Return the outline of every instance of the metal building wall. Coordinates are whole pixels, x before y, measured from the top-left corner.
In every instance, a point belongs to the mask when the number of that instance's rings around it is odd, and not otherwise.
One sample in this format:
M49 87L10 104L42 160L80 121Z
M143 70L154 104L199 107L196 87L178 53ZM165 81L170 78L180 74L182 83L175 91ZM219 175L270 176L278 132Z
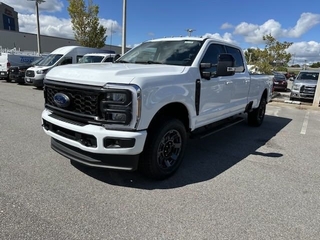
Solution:
M17 50L26 51L33 51L37 52L37 35L28 33L19 32L4 30L0 30L0 47L8 49L16 48ZM78 46L79 45L75 40L63 38L54 37L41 35L40 38L41 45L41 49L42 53L49 53L58 48L64 46L70 46L74 45ZM121 54L121 47L115 46L105 45L104 49L112 50L117 53Z

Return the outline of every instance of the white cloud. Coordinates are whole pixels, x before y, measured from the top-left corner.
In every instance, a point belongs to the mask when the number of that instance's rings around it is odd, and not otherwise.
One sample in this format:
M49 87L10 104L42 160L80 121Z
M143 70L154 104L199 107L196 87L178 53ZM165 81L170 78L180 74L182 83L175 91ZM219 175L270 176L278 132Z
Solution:
M58 18L54 16L40 14L39 18L40 20L40 31L41 35L45 35L65 38L74 39L74 34L72 28L71 20L63 18ZM20 32L37 33L36 18L35 14L28 15L30 14L19 14L19 28ZM117 21L112 20L100 19L100 24L107 28L107 35L110 36L112 30L112 34L121 34L121 27Z
M2 0L0 1L14 8L16 12L23 13L35 13L35 1L21 0ZM61 11L64 7L64 3L60 0L47 0L44 2L39 4L39 11L50 12L57 12Z
M245 39L246 42L257 44L261 44L264 43L263 38L264 35L271 34L273 37L278 38L282 36L282 33L281 24L272 19L270 19L260 26L243 22L237 26L235 28L234 34L238 35L242 35Z
M213 38L219 40L229 42L227 43L237 44L237 42L236 41L232 39L232 34L230 33L226 33L221 36L219 33L210 34L212 33L207 33L201 37L206 38Z
M298 38L312 28L320 23L320 14L304 13L302 13L300 18L292 29L284 30L284 35L289 37Z
M221 24L223 25L219 28L224 29L228 29L233 28L235 27L231 24L226 22L227 23Z
M292 54L294 57L295 64L296 63L301 63L305 61L305 60L308 62L320 62L320 42L310 41L308 42L299 42L295 43L288 48L288 52Z
M300 37L309 30L320 23L320 14L306 13L302 13L296 24L293 28L285 29L282 28L281 24L273 19L267 21L261 25L251 24L252 23L243 22L236 26L233 33L236 35L242 35L245 39L246 42L256 44L262 44L263 42L262 36L270 34L277 39L283 37L287 37L296 38Z

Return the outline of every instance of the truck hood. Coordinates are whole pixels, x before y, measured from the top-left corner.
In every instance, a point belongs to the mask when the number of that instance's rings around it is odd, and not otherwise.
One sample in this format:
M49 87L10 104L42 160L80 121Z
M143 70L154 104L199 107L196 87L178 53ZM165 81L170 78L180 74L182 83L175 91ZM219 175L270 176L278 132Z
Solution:
M299 80L295 79L293 84L305 85L309 86L313 86L317 85L317 80L302 80L304 79Z
M107 83L120 83L124 84L135 83L134 79L141 77L152 77L169 75L171 76L180 74L184 71L185 67L183 66L162 65L152 64L147 65L145 64L138 64L116 63L94 63L92 64L86 63L82 64L75 64L63 66L56 67L50 70L46 75L46 79L64 82L81 84L97 86L103 86Z

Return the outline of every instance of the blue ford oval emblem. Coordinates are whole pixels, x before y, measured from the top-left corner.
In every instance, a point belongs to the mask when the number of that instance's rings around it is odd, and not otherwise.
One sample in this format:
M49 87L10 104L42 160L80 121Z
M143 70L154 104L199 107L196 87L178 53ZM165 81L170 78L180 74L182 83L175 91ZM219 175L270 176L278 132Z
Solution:
M56 93L54 96L54 102L60 107L68 107L70 104L70 99L66 94L60 93Z

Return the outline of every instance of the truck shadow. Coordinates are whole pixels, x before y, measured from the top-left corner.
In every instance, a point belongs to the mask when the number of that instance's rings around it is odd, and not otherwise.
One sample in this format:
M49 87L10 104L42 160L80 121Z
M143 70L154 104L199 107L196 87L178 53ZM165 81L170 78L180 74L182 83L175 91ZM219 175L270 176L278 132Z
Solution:
M179 169L172 177L162 181L155 181L144 177L138 171L134 172L115 171L103 169L85 167L75 162L71 162L74 167L91 177L108 184L126 187L150 190L157 189L167 189L176 188L209 180L214 178L231 168L249 156L254 160L263 158L263 161L275 161L284 155L281 152L281 146L279 146L271 139L292 121L290 119L266 115L263 125L259 128L249 127L245 121L229 128L216 133L206 138L194 140L189 140L187 149L184 160ZM271 151L263 152L259 149L264 146Z

